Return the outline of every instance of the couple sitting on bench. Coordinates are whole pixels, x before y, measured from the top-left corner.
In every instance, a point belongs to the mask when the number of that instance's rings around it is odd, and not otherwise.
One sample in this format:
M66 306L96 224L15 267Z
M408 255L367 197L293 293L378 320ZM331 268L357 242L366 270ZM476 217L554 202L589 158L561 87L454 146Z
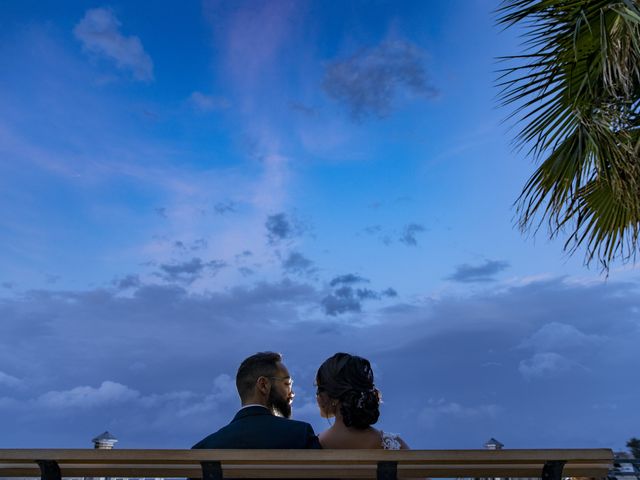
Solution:
M338 353L326 360L320 367L316 376L317 400L321 416L325 418L335 417L335 423L317 437L310 424L289 419L294 395L292 388L293 381L279 353L261 352L246 358L239 367L236 377L236 385L243 406L229 424L194 445L193 449L291 449L318 448L341 449L408 449L407 445L398 435L386 433L371 427L379 418L380 393L375 386L370 362L364 358L344 353Z

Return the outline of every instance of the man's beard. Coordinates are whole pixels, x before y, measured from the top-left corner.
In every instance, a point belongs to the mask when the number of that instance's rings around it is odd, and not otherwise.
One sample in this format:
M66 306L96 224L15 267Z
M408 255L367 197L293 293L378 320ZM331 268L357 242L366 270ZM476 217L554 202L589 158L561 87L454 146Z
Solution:
M292 413L291 405L287 399L283 397L273 389L271 389L267 403L267 407L272 411L274 415L280 416L286 418L290 418Z

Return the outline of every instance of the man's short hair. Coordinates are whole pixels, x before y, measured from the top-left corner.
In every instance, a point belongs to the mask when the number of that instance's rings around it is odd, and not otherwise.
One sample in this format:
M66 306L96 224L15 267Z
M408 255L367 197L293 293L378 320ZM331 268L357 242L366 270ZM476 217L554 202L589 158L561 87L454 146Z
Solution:
M243 401L252 395L258 378L262 376L268 377L276 375L278 370L278 363L282 361L282 354L275 352L258 352L244 360L239 367L236 376L236 385L240 398Z

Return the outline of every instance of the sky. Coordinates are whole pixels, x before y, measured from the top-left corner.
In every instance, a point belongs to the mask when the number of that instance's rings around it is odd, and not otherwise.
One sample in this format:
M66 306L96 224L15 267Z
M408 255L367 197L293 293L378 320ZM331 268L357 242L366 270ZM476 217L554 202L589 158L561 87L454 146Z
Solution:
M91 448L91 439L107 429L119 439L118 448L187 448L228 422L239 406L233 378L240 361L259 350L280 351L295 380L294 418L310 422L318 433L330 426L318 413L313 384L317 366L338 350L370 358L383 400L378 428L399 434L415 449L481 448L493 436L509 448L623 448L628 438L640 436L640 384L637 379L640 336L639 270L635 264L614 264L607 277L596 265L584 266L584 250L570 256L563 252L564 236L550 240L543 226L536 234L519 232L514 203L536 164L512 143L517 129L497 100L497 57L521 52L518 33L495 26L497 1L267 1L115 2L0 0L0 431L0 448Z

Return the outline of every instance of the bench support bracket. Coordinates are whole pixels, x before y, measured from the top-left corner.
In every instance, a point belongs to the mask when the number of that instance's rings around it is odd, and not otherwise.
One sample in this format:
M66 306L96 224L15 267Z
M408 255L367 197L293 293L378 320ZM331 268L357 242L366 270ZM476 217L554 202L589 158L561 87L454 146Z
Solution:
M37 460L36 462L39 466L41 474L41 480L61 480L61 472L58 464L56 461L48 460Z
M377 480L397 480L397 462L389 461L380 461L377 465Z
M563 460L556 460L554 461L549 461L545 462L542 472L541 476L542 480L562 480L562 474L564 466L567 462Z
M202 480L223 480L223 474L221 465L221 461L207 461L201 462L202 470Z

